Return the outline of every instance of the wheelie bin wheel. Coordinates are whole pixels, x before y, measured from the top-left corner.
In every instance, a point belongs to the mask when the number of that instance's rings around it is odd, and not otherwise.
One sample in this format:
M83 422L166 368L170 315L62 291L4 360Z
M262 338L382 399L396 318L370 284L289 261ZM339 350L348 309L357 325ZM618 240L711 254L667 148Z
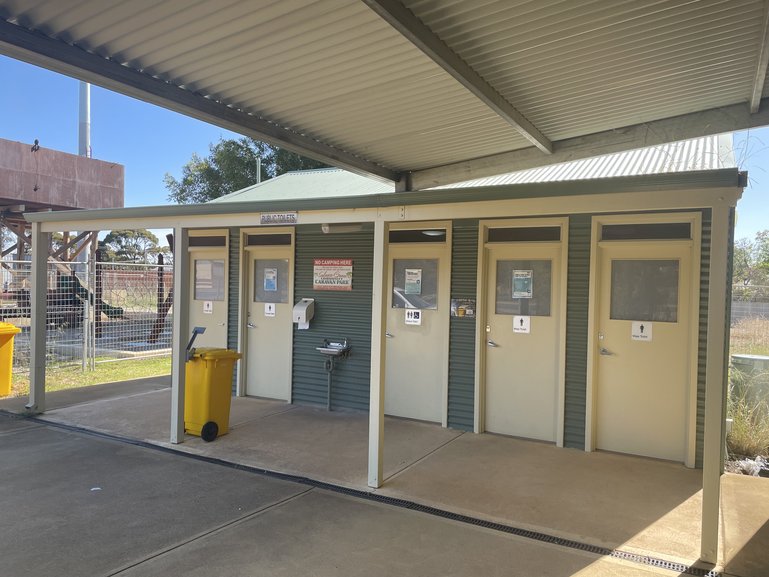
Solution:
M216 422L210 421L205 423L201 429L201 438L206 442L210 442L216 439L218 434L219 428Z

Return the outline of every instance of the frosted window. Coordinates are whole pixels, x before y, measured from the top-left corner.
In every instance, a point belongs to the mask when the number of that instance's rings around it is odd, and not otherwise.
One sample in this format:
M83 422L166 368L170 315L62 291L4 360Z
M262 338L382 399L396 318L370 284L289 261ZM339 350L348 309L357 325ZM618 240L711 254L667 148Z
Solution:
M611 272L611 305L610 318L618 320L669 322L677 322L679 265L678 260L613 260Z
M225 265L224 260L201 259L195 261L194 265L195 275L195 284L194 299L208 301L224 301L225 297Z
M552 265L550 260L497 260L495 314L503 315L550 316L551 307L552 275ZM522 298L518 296L527 292L527 288L531 288L531 296Z

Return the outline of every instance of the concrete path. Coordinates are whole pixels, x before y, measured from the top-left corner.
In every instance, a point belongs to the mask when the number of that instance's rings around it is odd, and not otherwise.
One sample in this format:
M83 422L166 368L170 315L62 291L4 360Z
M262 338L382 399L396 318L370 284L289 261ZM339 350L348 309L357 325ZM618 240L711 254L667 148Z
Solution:
M62 577L183 575L188 576L378 576L482 575L487 576L595 576L644 577L676 573L535 541L422 513L205 462L176 453L125 443L0 414L0 535L0 574L17 577L56 576Z

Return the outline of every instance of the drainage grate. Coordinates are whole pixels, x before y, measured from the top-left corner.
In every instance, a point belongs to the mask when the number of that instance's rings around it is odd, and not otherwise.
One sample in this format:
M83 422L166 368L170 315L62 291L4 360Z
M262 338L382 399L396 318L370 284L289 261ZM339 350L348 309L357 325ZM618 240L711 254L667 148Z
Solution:
M287 481L365 500L402 508L466 524L493 530L519 537L617 559L697 577L721 577L722 573L714 569L709 570L645 555L641 555L563 538L548 534L469 516L406 500L320 481L307 477L282 473L256 467L234 463L216 458L188 453L150 443L92 430L76 426L53 422L39 417L23 417L29 420L37 422L53 427L76 432L91 436L185 457L195 460L256 474L275 479Z

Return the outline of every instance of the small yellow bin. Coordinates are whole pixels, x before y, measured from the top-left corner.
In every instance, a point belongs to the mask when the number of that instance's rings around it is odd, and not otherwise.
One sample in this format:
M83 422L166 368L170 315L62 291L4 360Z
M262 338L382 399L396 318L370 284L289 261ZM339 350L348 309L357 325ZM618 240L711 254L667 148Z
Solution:
M241 354L228 349L206 348L197 348L186 365L185 406L185 432L200 436L205 441L209 442L228 432L233 372L235 362L241 358Z
M9 323L0 322L0 398L11 394L13 356L14 344L14 339L15 335L22 331L21 329Z

